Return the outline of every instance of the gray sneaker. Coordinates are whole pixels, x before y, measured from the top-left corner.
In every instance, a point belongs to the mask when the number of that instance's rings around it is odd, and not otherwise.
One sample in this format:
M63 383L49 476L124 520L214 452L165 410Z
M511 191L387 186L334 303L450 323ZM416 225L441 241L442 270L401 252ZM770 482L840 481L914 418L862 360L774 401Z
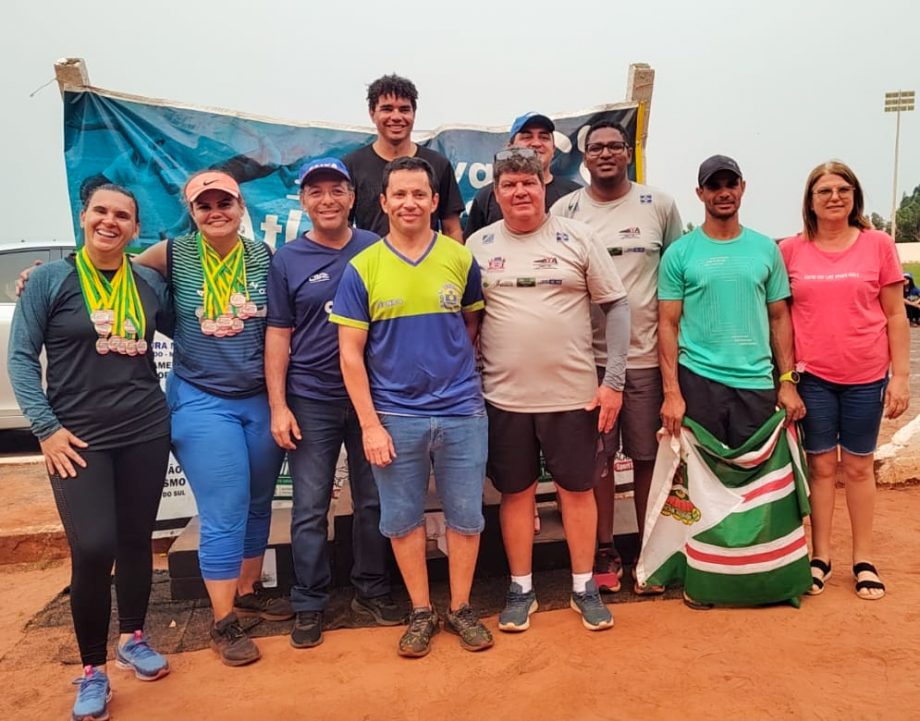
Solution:
M499 617L498 627L501 631L510 632L522 632L528 629L530 625L530 615L538 609L538 603L533 589L525 593L519 584L512 582L506 595L506 604Z
M268 621L284 621L295 617L290 601L286 598L273 595L266 591L260 582L255 582L252 592L241 596L237 595L234 601L234 612L240 616L247 617L255 616Z
M405 624L407 619L406 609L395 603L389 594L372 597L365 597L356 593L352 600L351 605L352 610L366 617L370 617L380 626L392 626Z
M492 647L494 643L491 633L480 621L477 614L467 603L454 612L448 612L445 622L445 630L460 637L461 646L468 651L481 651Z
M398 654L405 657L421 657L427 655L430 650L432 638L440 630L439 619L434 607L428 608L413 609L409 617L408 627L399 641L398 648Z
M602 601L596 585L593 579L588 581L584 593L571 593L570 607L581 615L583 624L587 629L594 631L603 630L614 627L614 620L612 614Z
M211 647L220 657L221 661L227 666L241 666L257 661L261 655L257 646L248 636L241 626L235 613L231 613L223 619L213 624L210 629Z

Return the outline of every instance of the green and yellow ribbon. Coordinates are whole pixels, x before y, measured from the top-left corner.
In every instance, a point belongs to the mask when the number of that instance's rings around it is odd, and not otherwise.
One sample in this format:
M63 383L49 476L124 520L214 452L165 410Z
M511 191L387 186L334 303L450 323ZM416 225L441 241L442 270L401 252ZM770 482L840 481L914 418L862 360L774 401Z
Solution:
M238 240L235 246L222 258L204 239L200 231L197 235L198 250L204 278L203 287L203 303L204 313L203 318L214 319L223 314L230 305L230 296L237 292L241 293L248 299L245 261L242 241Z
M146 318L127 255L123 256L122 264L110 281L94 267L85 246L76 254L75 263L83 297L90 317L98 310L111 310L114 315L112 322L112 336L144 338L146 330ZM134 327L134 333L125 333L125 320L130 320Z

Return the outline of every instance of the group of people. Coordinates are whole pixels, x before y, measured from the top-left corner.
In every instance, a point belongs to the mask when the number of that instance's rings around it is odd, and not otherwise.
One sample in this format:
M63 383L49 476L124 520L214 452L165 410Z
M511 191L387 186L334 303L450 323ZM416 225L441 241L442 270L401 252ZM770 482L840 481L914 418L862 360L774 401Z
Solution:
M609 629L614 620L600 593L618 591L625 567L613 543L613 457L620 449L633 459L637 518L642 535L660 429L677 435L686 415L732 449L741 445L780 407L802 426L811 487L813 588L819 594L831 574L831 525L839 449L853 534L853 572L859 597L878 600L886 590L872 561L873 457L882 413L895 418L908 407L908 325L902 298L902 274L892 239L867 224L858 178L839 161L819 165L805 183L802 233L779 243L742 225L738 215L746 184L737 162L720 154L701 163L697 189L706 221L686 235L673 197L628 178L633 151L625 128L607 119L593 123L585 136L586 187L551 175L555 126L548 116L530 112L515 120L508 143L493 159L493 185L477 194L463 231L463 204L449 160L411 141L418 93L409 79L386 75L368 86L368 105L378 138L343 159L322 158L305 163L299 175L300 201L313 227L275 252L239 234L246 201L232 176L210 169L191 176L183 191L196 232L152 246L130 262L123 251L140 230L140 211L130 190L106 183L88 194L80 217L84 243L75 256L34 269L13 318L9 367L16 395L40 442L72 553L71 603L83 669L72 718L104 719L110 694L106 648L113 562L120 627L115 663L147 681L168 674L168 661L149 645L143 629L151 577L150 540L170 445L192 485L201 519L199 562L214 614L210 643L226 665L245 665L261 656L239 618L294 619L289 642L298 649L320 644L331 579L327 547L327 516L341 444L345 444L354 514L353 610L382 625L406 625L397 653L424 657L442 624L429 596L424 517L432 469L445 521L451 593L442 626L473 652L495 643L469 602L484 521L481 492L487 475L501 494L501 530L511 575L499 630L525 632L538 605L532 574L533 522L541 453L555 484L572 565L571 606L589 630ZM296 580L289 600L269 594L259 583L270 520L272 491L286 450L293 480L292 543ZM174 362L163 397L149 349L155 330L174 337ZM394 603L386 565L391 546L412 608ZM39 356L44 346L48 360L45 390ZM637 594L664 591L634 581Z

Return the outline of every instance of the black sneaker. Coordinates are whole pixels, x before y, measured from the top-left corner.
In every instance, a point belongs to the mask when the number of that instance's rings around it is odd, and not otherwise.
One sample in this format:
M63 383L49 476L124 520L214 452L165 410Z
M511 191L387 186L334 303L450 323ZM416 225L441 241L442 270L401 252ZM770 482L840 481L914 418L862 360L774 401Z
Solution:
M436 611L432 608L413 609L409 617L407 630L400 639L398 646L398 654L407 657L422 657L429 653L433 636L440 630L439 621Z
M271 595L263 587L261 583L256 582L251 593L236 596L234 602L234 612L240 616L247 617L257 616L263 620L274 621L280 621L289 620L295 616L289 600L285 598Z
M352 610L361 615L371 616L378 625L385 626L392 626L405 624L407 615L404 609L397 605L389 594L372 597L364 597L356 593L351 603Z
M308 648L316 646L322 643L323 639L322 633L323 625L323 612L303 611L297 612L290 637L290 643L295 648Z
M223 619L213 624L210 629L211 647L219 656L222 662L229 666L241 666L257 661L261 656L259 649L242 628L235 613L231 613Z
M462 648L471 651L481 651L492 647L494 643L491 633L480 621L477 614L467 603L455 612L449 612L445 622L445 630L459 636Z

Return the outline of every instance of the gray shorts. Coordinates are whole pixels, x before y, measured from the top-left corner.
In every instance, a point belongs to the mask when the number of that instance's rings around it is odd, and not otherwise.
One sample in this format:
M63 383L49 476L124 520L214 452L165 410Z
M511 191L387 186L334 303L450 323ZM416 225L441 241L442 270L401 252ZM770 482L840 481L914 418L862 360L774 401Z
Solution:
M659 368L646 368L644 369L627 369L622 408L616 422L611 431L603 436L603 455L608 465L622 445L623 453L634 461L655 461L658 449L657 432L661 426L660 412L663 401L663 391ZM598 368L599 383L603 378L604 368Z

